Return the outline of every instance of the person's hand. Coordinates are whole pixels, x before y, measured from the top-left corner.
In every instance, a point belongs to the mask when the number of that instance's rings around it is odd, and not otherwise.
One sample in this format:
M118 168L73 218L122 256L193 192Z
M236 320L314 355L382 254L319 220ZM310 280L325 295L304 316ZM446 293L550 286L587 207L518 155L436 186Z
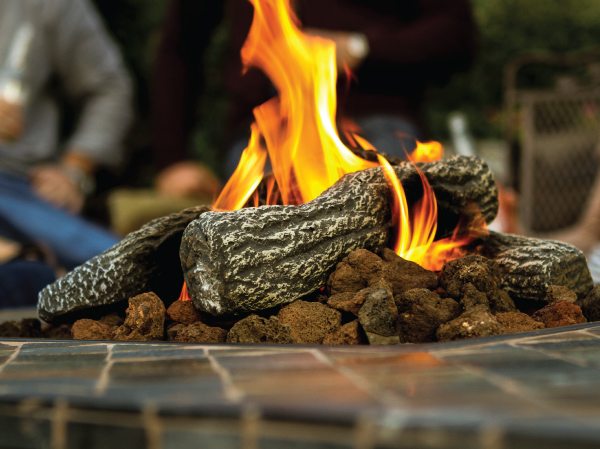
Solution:
M0 142L8 142L17 139L22 134L24 127L24 120L22 106L17 104L8 102L1 97L0 98Z
M58 165L43 165L35 168L31 171L30 176L32 186L37 195L44 200L57 207L62 208L73 214L80 212L84 204L85 196L75 179L69 175L65 168Z
M212 171L202 164L190 161L184 161L172 165L166 168L159 173L156 180L156 185L158 192L164 195L174 197L208 197L215 198L221 189L221 184Z
M336 62L338 70L342 73L346 68L352 71L361 65L368 54L369 50L368 42L365 36L360 33L341 31L335 31L316 28L306 28L302 31L308 35L320 37L334 41L336 45Z

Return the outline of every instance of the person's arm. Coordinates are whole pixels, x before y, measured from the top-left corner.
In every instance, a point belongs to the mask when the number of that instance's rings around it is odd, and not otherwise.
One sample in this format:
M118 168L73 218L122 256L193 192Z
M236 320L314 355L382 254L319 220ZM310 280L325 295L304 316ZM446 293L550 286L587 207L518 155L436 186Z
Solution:
M65 150L56 164L48 164L35 167L30 172L32 186L39 196L50 203L74 213L81 211L86 196L94 191L94 174L98 166L117 167L123 162L122 140L130 125L132 117L132 85L123 64L119 51L108 35L98 15L88 0L61 0L43 5L47 10L45 28L46 38L50 40L51 61L52 67L66 93L78 105L79 113L76 126L66 145Z
M131 81L123 63L119 50L108 34L98 14L88 0L62 0L57 2L50 15L49 34L54 39L51 46L53 63L60 82L66 92L76 103L79 107L77 124L67 143L63 162L85 171L93 171L96 166L118 167L123 161L122 139L129 128L132 118L132 88Z
M304 1L303 16L306 26L342 32L358 32L365 36L368 44L368 54L366 60L378 63L386 63L400 65L439 65L450 64L450 71L457 65L466 65L474 55L476 43L476 29L468 0L415 0L412 4L414 11L404 16L403 5L410 4L400 2L395 14L391 8L379 9L378 4L383 2L360 2L336 0L322 0L318 2Z

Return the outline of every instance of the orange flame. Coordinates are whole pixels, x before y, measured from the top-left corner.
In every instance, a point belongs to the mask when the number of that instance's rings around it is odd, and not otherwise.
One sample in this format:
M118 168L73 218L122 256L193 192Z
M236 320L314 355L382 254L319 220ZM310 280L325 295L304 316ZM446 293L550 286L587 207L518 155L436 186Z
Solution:
M439 142L434 141L423 143L416 140L417 148L411 153L410 158L411 160L417 162L433 162L439 160L443 157L444 152L443 147Z

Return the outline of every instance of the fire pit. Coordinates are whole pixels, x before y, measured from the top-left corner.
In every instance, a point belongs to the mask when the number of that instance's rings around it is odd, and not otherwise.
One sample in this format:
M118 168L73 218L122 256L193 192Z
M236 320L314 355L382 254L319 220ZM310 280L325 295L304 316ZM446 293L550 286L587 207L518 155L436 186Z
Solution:
M39 316L60 330L61 323L70 323L75 337L87 334L107 341L37 339L41 331L30 321L29 338L0 340L0 448L118 446L134 448L240 447L244 448L507 447L596 447L600 441L598 386L600 325L593 323L508 335L498 315L541 309L533 329L559 308L584 308L591 319L598 319L598 298L583 254L570 245L484 231L497 212L497 193L491 170L480 159L454 157L440 162L404 163L386 159L353 133L348 136L359 148L347 149L335 130L335 53L331 42L301 35L284 1L265 1L242 54L245 63L258 66L270 75L281 96L257 108L252 138L237 170L213 208L198 207L153 221L112 248L72 271L40 293ZM289 324L289 317L310 309L314 319L339 326L316 338ZM261 181L268 151L279 194L264 180L268 206L241 209ZM265 342L274 335L296 345L247 345L234 328L244 322L247 327L265 325ZM188 344L192 325L208 341L238 341L243 343ZM275 73L270 62L284 57L289 73ZM420 324L416 309L434 310L427 325ZM289 41L304 45L305 53L289 55ZM162 339L165 334L180 343L136 341ZM175 323L164 329L165 308ZM296 62L315 59L308 71ZM370 346L350 346L361 336ZM446 341L482 335L492 336L461 341ZM16 333L24 332L24 323L14 324ZM185 323L183 311L197 321ZM438 339L443 343L413 344Z

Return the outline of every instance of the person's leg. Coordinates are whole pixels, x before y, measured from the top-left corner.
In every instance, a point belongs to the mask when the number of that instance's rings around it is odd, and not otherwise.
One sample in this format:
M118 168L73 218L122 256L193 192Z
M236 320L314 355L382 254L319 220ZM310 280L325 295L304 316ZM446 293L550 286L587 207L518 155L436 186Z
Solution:
M1 265L0 266L0 308L32 307L37 304L38 296L39 291L51 283L55 281L55 276L51 267L45 263L40 261L18 260L13 260Z
M103 228L48 204L36 196L25 178L12 175L0 174L0 234L25 243L39 243L49 248L65 268L70 269L101 253L119 242L119 238Z

